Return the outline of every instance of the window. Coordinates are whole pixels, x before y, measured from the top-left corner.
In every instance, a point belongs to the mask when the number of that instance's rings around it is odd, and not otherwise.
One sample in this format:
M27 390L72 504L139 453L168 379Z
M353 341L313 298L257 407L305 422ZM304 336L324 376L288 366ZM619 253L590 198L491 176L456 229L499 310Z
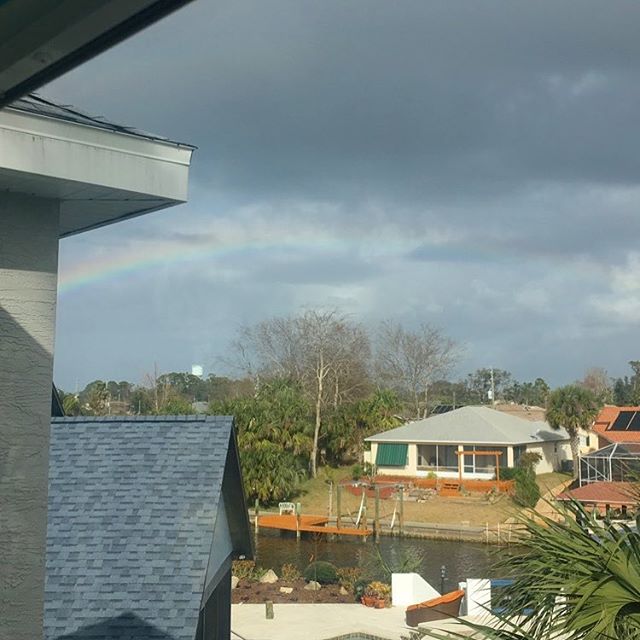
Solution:
M457 449L457 445L444 445L426 444L417 446L417 463L419 468L425 468L435 470L458 471L458 462L456 454Z
M494 474L496 467L496 456L492 455L464 455L464 469L465 473L479 473ZM463 447L465 452L500 452L503 454L498 457L498 464L501 469L507 466L507 447L483 446L477 446L471 445Z
M514 466L517 466L521 457L526 451L526 446L522 445L518 445L520 446L515 446L513 447L514 457ZM506 466L506 460L504 466Z
M418 445L417 450L417 463L419 468L435 468L437 460L437 445Z
M458 449L457 445L442 445L438 447L438 454L439 464L441 467L445 467L456 470L458 469L458 457L456 453Z

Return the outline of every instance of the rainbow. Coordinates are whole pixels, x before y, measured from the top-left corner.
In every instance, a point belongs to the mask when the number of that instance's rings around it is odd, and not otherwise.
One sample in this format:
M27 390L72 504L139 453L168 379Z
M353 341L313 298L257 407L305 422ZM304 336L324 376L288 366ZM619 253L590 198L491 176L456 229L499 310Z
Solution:
M83 288L104 282L125 278L154 268L183 263L194 263L244 254L256 254L262 252L304 253L317 252L333 252L355 249L355 243L333 238L325 241L319 239L302 241L299 237L290 241L250 242L221 244L220 241L194 247L162 243L154 246L144 245L118 252L96 257L86 261L80 261L68 266L61 265L58 284L58 295L64 296Z
M325 256L338 255L342 253L357 254L373 260L403 255L424 245L425 240L418 237L412 239L399 237L382 229L373 237L350 237L346 233L343 237L307 229L299 229L283 240L283 234L271 228L253 229L253 234L247 234L246 230L231 232L227 238L201 236L203 243L191 244L178 240L172 241L160 240L156 243L146 242L135 243L127 248L96 255L87 260L75 260L68 265L61 261L58 284L58 295L63 296L86 287L109 281L117 281L158 267L218 260L238 256L246 256L251 259L262 253L291 256L321 254ZM447 238L434 238L426 243L432 247L434 260L442 259L442 249L448 246ZM247 235L259 236L247 239ZM482 251L475 251L479 256Z

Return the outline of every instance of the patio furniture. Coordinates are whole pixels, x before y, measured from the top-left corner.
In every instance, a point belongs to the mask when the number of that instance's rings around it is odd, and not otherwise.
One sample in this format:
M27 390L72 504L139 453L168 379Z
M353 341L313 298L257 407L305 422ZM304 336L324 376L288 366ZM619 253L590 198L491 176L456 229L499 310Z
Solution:
M461 601L465 594L464 590L456 590L439 597L420 603L409 606L406 610L406 624L412 627L416 627L421 623L444 619L452 617L456 617L459 613Z

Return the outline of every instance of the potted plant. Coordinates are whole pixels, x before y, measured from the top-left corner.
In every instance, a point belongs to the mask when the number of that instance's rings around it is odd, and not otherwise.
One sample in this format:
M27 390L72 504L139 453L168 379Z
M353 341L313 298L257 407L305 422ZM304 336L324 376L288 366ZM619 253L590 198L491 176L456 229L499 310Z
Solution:
M389 585L378 581L373 581L366 586L361 602L366 606L377 608L383 608L390 605L391 589Z

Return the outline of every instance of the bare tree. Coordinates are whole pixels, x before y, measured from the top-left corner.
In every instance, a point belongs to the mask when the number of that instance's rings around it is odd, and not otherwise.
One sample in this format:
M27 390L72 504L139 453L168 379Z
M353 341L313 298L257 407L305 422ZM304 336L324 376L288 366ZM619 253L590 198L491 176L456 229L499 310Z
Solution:
M441 330L425 323L421 324L416 331L408 331L399 323L388 321L381 323L377 338L376 363L377 375L383 383L401 392L408 392L412 399L417 419L428 415L429 390L432 383L438 379L446 377L457 363L460 353L459 347L455 341L445 335Z
M237 367L253 378L256 393L259 386L261 376L289 378L299 380L301 376L301 350L299 330L295 317L275 317L250 326L244 326L239 329L237 338L232 345L234 354L233 359Z
M244 368L258 383L260 376L277 377L286 377L299 381L314 408L314 431L310 465L312 475L316 477L319 446L323 421L323 410L331 402L335 407L363 384L362 378L358 379L358 373L366 375L367 363L370 354L369 341L366 333L361 327L350 322L336 311L319 311L311 310L297 316L273 318L259 323L254 326L241 328L234 347Z
M582 380L577 382L578 385L592 392L594 396L604 403L612 401L612 389L611 380L604 368L597 367L593 367L587 370Z

